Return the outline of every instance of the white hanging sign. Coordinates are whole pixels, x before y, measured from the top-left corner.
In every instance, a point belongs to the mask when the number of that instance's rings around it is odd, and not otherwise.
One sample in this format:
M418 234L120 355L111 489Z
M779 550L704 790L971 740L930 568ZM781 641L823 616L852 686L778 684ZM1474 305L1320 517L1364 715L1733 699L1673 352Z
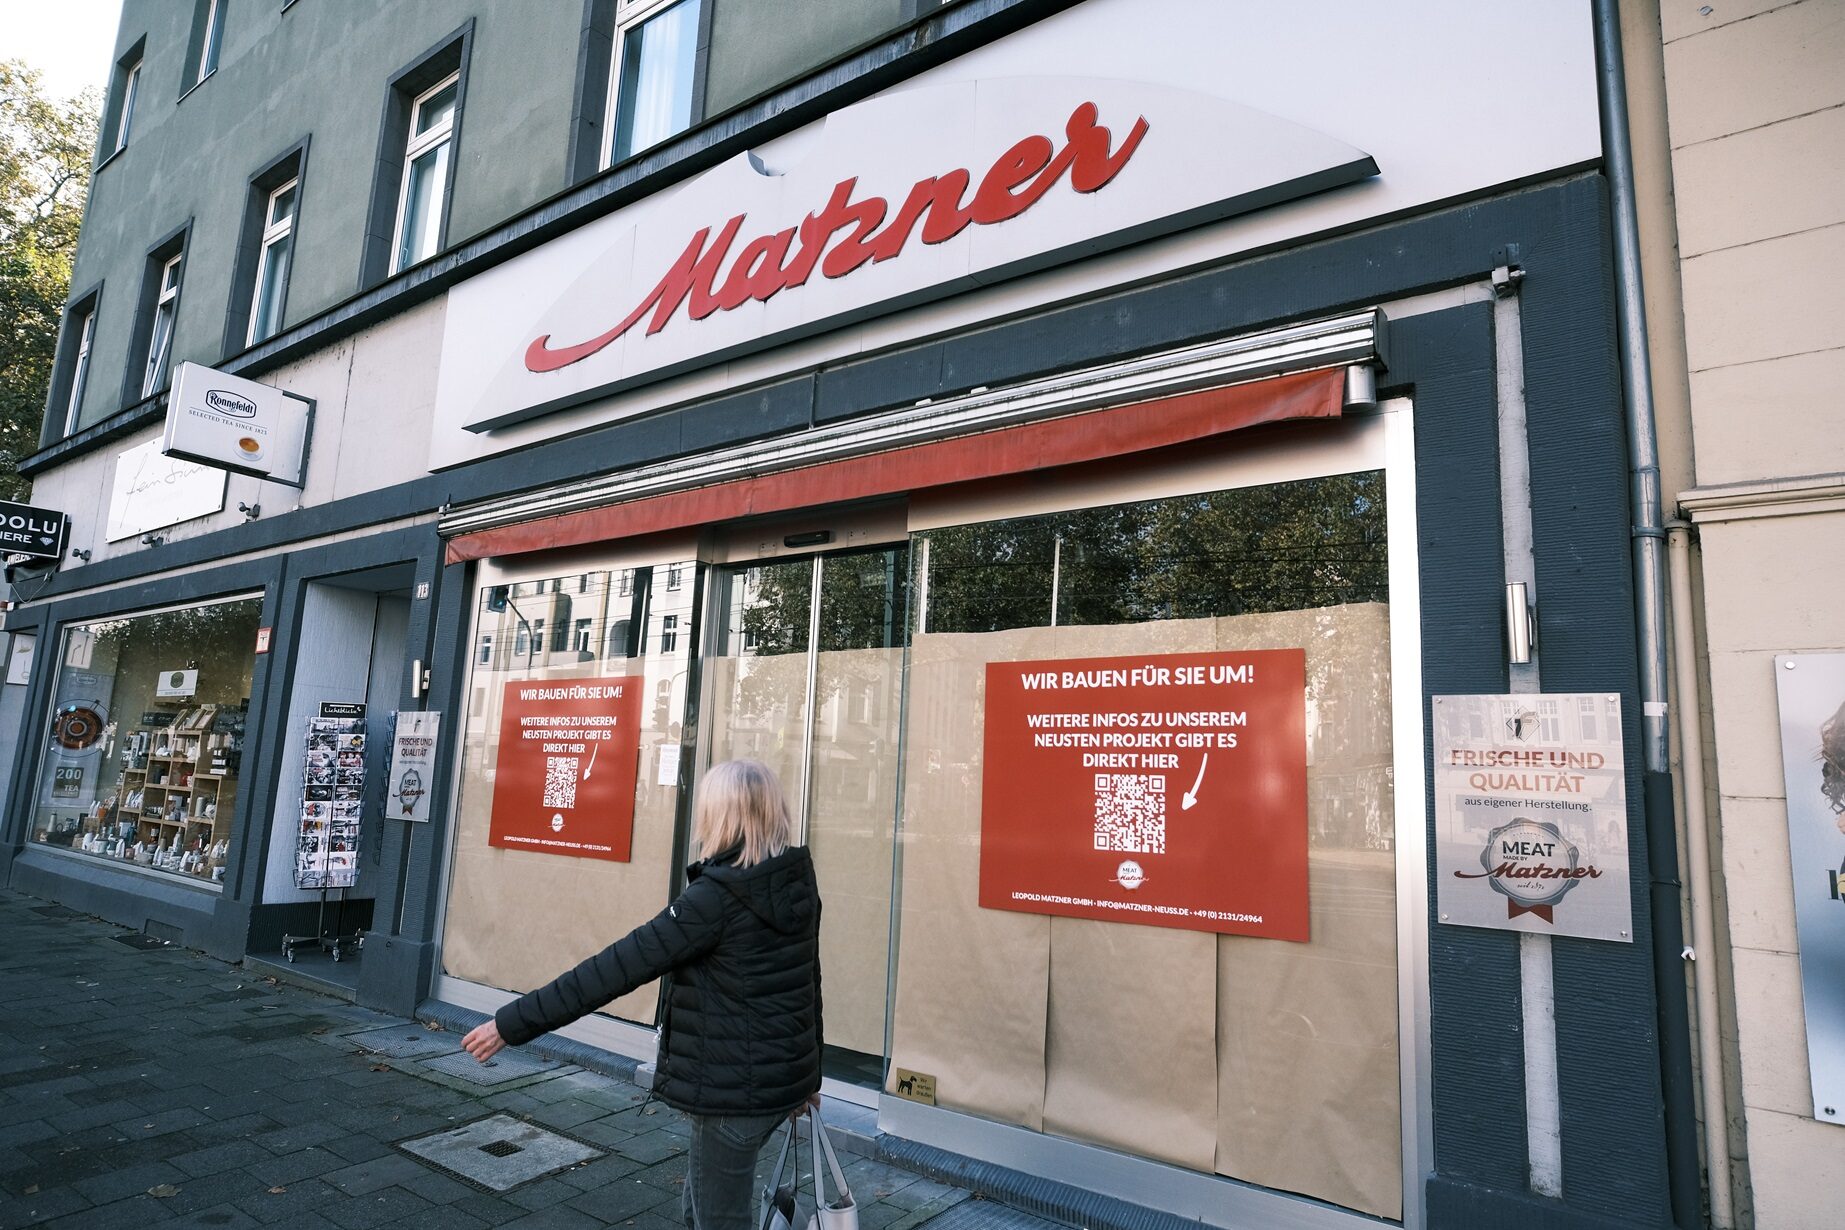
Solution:
M434 779L441 715L433 710L397 713L385 807L386 818L425 823L430 819L429 802Z
M1543 694L1435 696L1433 702L1437 899L1442 923L1624 942L1633 942L1620 696L1611 693Z
M311 403L276 388L189 362L180 364L171 385L162 450L167 455L291 486L302 487Z

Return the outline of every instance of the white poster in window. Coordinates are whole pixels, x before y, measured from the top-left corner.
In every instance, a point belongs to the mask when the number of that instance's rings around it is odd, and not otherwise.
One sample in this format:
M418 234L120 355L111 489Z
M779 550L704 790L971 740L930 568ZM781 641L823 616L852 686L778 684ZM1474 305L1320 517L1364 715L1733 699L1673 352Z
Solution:
M24 685L30 682L32 662L36 647L36 636L31 634L17 634L12 637L7 663L5 683L15 685Z
M674 786L678 784L681 753L681 743L666 743L659 746L659 757L657 773L657 783L661 786Z
M431 786L435 779L435 762L441 717L440 712L399 712L397 716L388 780L385 813L388 818L417 822L428 822Z
M1775 659L1792 879L1814 1119L1845 1124L1845 653L1788 655Z
M160 440L153 440L120 453L115 470L106 534L107 541L116 542L223 510L228 472L198 462L163 456Z
M1435 815L1439 919L1442 923L1632 943L1632 894L1629 878L1624 756L1618 693L1573 694L1552 693L1433 697Z

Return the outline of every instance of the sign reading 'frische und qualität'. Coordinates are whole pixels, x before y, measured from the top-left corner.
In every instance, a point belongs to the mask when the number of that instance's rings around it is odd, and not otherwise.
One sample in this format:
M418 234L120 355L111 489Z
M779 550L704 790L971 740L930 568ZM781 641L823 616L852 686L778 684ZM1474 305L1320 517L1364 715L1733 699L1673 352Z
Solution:
M1434 773L1439 917L1443 923L1625 942L1633 941L1620 697L1617 693L1434 696Z
M1307 859L1304 650L1282 649L988 664L979 894L982 907L1305 941L1309 938Z
M504 688L489 837L491 846L625 862L630 860L639 751L638 739L643 681L638 676L574 680L513 681Z

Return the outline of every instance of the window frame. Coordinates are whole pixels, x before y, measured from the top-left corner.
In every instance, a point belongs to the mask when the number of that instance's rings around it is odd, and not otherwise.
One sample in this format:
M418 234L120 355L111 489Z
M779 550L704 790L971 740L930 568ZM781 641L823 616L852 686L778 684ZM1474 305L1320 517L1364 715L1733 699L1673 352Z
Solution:
M185 251L182 245L180 250L163 259L156 276L156 292L153 300L146 353L143 358L140 391L141 400L152 396L167 384L180 291L183 279ZM167 281L169 271L173 274L170 286ZM161 327L163 318L167 324L163 334Z
M694 41L690 112L684 127L644 148L629 151L618 161L627 162L697 126L704 119L704 85L708 58L710 22L714 6L710 0L614 0L613 29L609 51L609 63L602 89L601 126L595 170L606 171L618 163L614 156L616 135L619 130L619 103L624 55L628 38L637 35L650 22L682 4L693 3L699 6Z
M387 276L393 276L436 255L443 248L450 184L456 163L453 145L462 103L461 71L458 67L411 99L408 116ZM435 246L429 253L404 260L404 229L414 164L445 144L449 146L448 157L437 182L437 193L432 199L432 213L437 216ZM417 124L426 103L451 85L455 87L454 103L448 116L425 133L417 133Z
M99 304L91 303L84 308L71 367L70 387L66 401L66 409L63 435L69 436L77 430L94 341L94 328Z
M299 172L268 193L260 210L262 230L259 239L245 340L246 347L268 339L281 331L289 277L293 267L292 250L289 267L282 276L276 319L268 332L258 336L273 249L285 239L292 242L300 206L300 176ZM279 222L272 222L273 207L278 197L291 190L294 194L287 217Z
M196 87L214 74L217 69L223 31L223 23L226 0L203 0L205 7L203 25L195 69L190 85Z
M125 70L121 87L120 102L117 109L114 143L109 155L111 157L119 153L127 147L131 133L134 108L138 91L138 85L145 62L144 56L137 56Z

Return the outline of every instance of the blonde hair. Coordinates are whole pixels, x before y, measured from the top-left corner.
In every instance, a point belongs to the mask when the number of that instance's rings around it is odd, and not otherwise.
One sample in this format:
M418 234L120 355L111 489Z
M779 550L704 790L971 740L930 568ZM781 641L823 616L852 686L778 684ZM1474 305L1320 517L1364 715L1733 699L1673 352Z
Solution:
M694 814L694 837L700 858L710 858L740 844L742 848L736 866L749 867L782 853L790 844L793 825L781 785L773 771L757 760L738 759L711 766L698 785Z

